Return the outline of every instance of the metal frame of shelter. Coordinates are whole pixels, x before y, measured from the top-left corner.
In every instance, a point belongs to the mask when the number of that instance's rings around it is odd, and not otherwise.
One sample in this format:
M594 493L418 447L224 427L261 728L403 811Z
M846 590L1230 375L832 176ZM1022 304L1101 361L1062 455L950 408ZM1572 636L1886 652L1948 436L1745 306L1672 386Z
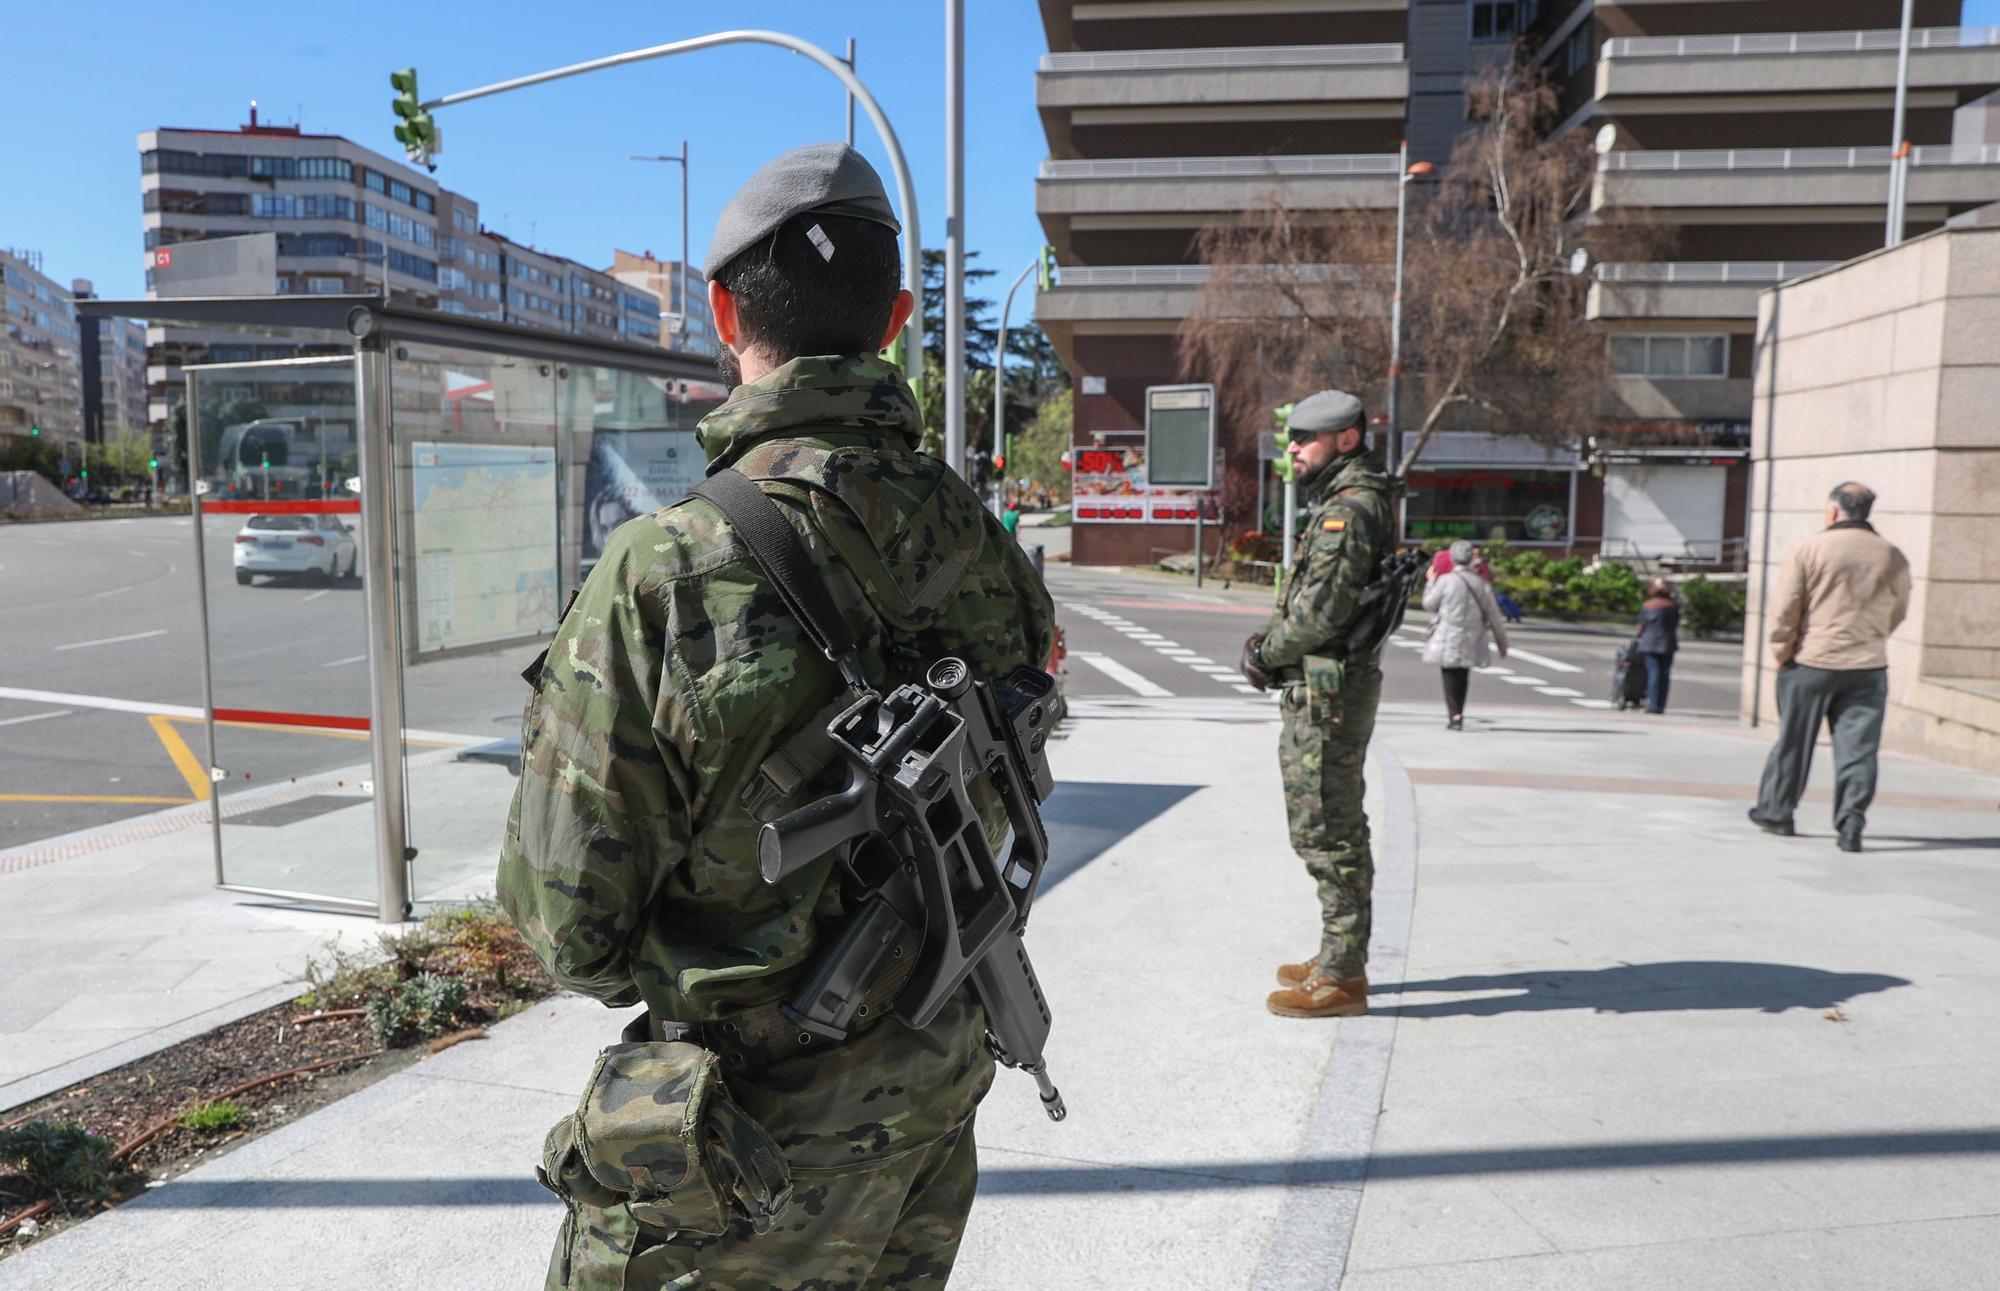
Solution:
M137 318L156 323L298 330L344 337L351 346L355 394L355 435L358 448L370 704L369 724L377 895L376 902L226 883L222 871L220 791L213 777L215 715L206 594L202 596L203 695L211 777L209 804L218 888L316 905L373 913L383 923L402 922L411 913L411 863L404 773L401 621L399 617L389 363L398 341L479 350L558 364L600 365L678 381L713 380L717 374L710 359L668 350L601 341L399 306L372 295L322 295L78 301L82 318ZM192 392L195 373L340 363L340 353L187 367L190 479L199 478L199 406ZM198 572L202 566L202 501L191 489Z

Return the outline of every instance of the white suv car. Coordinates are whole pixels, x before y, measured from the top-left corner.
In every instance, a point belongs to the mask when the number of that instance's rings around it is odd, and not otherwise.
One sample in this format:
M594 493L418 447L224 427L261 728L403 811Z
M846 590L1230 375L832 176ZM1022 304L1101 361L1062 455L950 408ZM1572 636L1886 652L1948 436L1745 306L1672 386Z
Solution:
M291 577L310 577L329 582L341 577L354 577L358 563L358 545L350 532L335 515L306 514L251 515L235 539L233 560L236 582L248 586L256 574Z

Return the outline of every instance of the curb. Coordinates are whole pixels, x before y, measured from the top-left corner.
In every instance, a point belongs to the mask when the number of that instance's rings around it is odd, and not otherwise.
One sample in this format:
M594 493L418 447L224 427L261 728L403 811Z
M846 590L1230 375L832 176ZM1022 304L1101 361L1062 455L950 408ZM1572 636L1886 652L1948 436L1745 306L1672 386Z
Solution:
M1286 1191L1270 1243L1252 1284L1257 1291L1302 1291L1340 1286L1361 1201L1399 1020L1395 1015L1373 1015L1341 1021L1309 1121L1285 1180ZM1384 815L1375 846L1376 882L1372 896L1370 977L1395 986L1370 994L1371 1002L1396 1003L1404 977L1413 915L1417 852L1416 803L1411 779L1398 757L1378 744L1367 755L1384 791Z

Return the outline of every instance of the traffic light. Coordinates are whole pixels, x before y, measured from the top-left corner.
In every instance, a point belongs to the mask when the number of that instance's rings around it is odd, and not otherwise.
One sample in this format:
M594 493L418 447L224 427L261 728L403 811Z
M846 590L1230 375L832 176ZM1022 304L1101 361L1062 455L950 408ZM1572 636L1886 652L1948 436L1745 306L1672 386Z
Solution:
M30 433L31 437L39 437L41 433L40 429L38 425L32 425Z
M87 467L81 469L80 476L82 480L87 481L89 474Z
M995 472L1004 472L1006 465L1006 460L1004 454L1000 453L995 453L992 458L992 465Z
M430 170L435 170L434 158L441 150L441 136L431 115L423 109L418 91L417 74L415 68L406 68L391 73L391 84L398 92L391 105L399 121L394 130L395 138L403 144L410 160L423 164Z
M1041 250L1037 265L1037 282L1039 290L1046 292L1051 289L1057 266L1054 247L1045 245Z
M159 466L159 462L157 457L149 458L149 470L157 470Z
M1283 450L1288 438L1289 418L1296 406L1292 402L1273 408L1276 427L1275 433L1279 446L1279 451L1275 464L1279 477L1289 482L1293 477L1293 470L1290 456Z

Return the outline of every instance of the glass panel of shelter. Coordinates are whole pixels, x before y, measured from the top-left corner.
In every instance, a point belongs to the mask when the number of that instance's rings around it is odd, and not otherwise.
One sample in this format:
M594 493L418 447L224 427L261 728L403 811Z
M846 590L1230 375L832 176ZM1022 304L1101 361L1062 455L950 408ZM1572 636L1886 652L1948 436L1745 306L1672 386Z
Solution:
M353 358L341 357L188 367L187 398L195 410L185 451L196 491L211 720L155 717L155 732L200 798L213 780L218 876L225 886L372 910L376 897L369 733L370 700ZM340 338L326 337L328 348L345 348Z

